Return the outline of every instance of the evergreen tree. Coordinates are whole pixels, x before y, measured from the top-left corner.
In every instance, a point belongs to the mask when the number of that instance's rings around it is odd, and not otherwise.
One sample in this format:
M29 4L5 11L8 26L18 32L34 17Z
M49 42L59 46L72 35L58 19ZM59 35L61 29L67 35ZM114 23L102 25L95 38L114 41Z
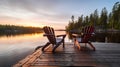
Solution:
M97 9L94 11L94 27L98 26L99 24L99 17Z
M107 26L107 17L108 19L107 14L107 9L104 7L101 12L100 20L100 24L101 28L106 30Z
M118 2L117 1L113 7L112 11L113 15L113 27L114 29L118 29L119 27L119 25L120 21L119 23L120 19L120 3Z
M109 21L108 26L108 28L113 29L113 20L112 16L113 16L111 12L110 11L108 18L108 23Z
M78 16L78 22L76 24L77 29L80 29L83 25L83 16L82 14L79 18Z
M89 20L89 25L94 25L94 14L90 14L90 19L89 17L90 22Z

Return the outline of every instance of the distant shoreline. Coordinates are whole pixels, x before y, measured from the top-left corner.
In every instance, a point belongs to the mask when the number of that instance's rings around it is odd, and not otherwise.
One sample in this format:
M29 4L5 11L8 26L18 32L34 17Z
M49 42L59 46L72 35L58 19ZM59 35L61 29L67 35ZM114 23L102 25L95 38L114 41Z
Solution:
M43 32L43 29L39 27L26 27L22 26L8 25L0 25L0 35L11 35L20 34L24 34L35 33L39 33Z

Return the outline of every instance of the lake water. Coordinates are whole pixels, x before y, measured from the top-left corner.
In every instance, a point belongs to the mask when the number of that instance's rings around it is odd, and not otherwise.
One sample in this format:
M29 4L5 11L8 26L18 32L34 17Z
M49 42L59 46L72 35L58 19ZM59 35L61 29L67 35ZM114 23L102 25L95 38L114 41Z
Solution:
M19 35L5 36L0 36L0 67L9 67L16 63L27 56L28 55L32 54L33 53L35 48L38 46L43 45L48 41L46 37L43 37L43 33L38 33L36 34L23 34ZM65 34L65 32L61 31L60 32L56 32L56 34ZM66 41L68 41L67 38L66 36Z

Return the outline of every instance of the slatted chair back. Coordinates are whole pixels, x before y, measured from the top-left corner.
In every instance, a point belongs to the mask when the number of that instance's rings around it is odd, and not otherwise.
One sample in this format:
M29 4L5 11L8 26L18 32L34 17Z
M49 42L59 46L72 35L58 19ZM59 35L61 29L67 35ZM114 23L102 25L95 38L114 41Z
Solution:
M94 27L92 26L85 26L87 27L83 28L83 31L82 42L88 42L92 35L94 31Z
M56 41L54 29L50 27L45 26L43 29L50 43L55 44L56 44Z

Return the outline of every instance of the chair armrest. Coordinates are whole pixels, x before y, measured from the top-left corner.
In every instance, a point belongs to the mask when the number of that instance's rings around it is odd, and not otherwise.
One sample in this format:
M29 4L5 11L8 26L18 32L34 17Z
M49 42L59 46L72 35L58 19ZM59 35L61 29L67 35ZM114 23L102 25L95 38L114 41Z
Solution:
M72 34L72 37L76 38L77 37L81 37L83 35L81 34Z
M56 35L56 37L61 37L61 36L65 37L67 35L65 34L61 35Z
M84 34L88 34L95 35L94 31L93 33L82 33Z
M66 36L66 34L62 35L58 35L55 37L63 37L63 40Z
M43 36L55 36L52 34L43 34Z

